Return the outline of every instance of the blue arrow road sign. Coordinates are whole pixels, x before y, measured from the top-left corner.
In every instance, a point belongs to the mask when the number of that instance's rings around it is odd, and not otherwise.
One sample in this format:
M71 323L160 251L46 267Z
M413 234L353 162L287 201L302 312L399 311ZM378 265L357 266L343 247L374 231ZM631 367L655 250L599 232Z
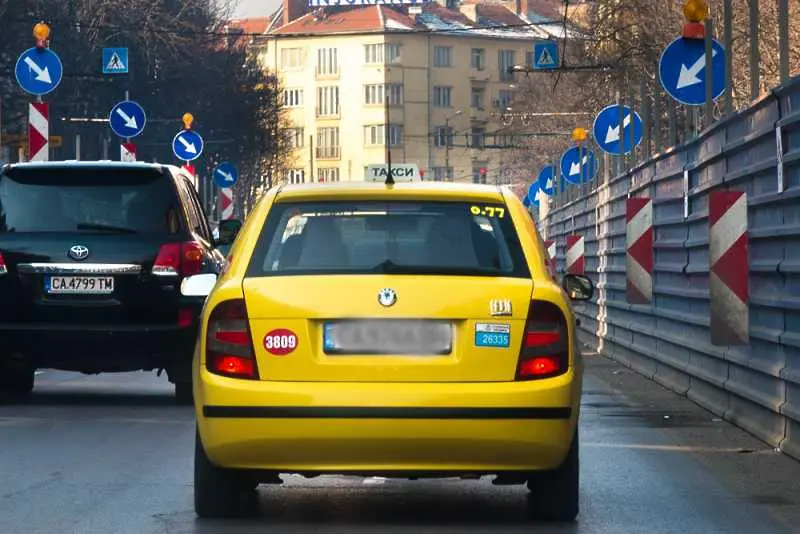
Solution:
M223 162L216 167L213 174L213 178L216 185L221 188L229 188L235 185L238 179L238 172L235 166L228 162Z
M612 155L619 155L626 154L641 143L643 135L643 123L640 115L629 107L614 104L602 109L595 119L593 126L593 136L600 149ZM623 111L622 130L620 126L620 107Z
M104 48L102 52L102 70L103 74L124 74L129 72L128 49L126 48Z
M571 184L578 185L591 181L594 177L597 171L597 161L594 151L585 147L576 146L569 149L563 153L560 164L562 178Z
M531 202L526 192L525 198L524 196L523 200L523 204L526 208L530 206L531 204Z
M533 49L533 63L532 67L537 70L545 70L554 69L559 66L559 54L558 43L555 41L534 42Z
M551 196L555 193L555 168L551 164L542 168L537 179L538 186L544 194Z
M659 64L659 74L661 83L664 88L674 99L683 104L699 106L705 104L706 73L705 46L703 40L687 39L680 37L670 43L663 52ZM723 94L726 88L725 67L725 51L723 47L717 40L712 41L713 97L715 101Z
M527 195L533 205L538 206L539 204L539 196L540 190L538 181L534 181L534 182L530 184Z
M201 136L192 130L182 130L174 137L172 145L174 153L178 159L185 161L193 161L199 157L203 150L203 140Z
M47 48L38 49L34 47L27 50L20 55L16 63L15 72L17 82L24 91L35 96L41 96L52 92L60 83L63 73L63 65L58 55Z
M131 138L140 134L144 129L146 122L146 115L144 109L137 102L131 101L123 101L116 104L112 109L109 116L109 125L114 133L123 138Z

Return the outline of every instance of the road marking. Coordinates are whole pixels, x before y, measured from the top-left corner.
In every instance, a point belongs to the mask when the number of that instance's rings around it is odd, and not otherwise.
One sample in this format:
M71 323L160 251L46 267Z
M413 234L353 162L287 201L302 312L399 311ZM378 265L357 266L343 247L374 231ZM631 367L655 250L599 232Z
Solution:
M371 477L363 480L363 484L366 485L375 485L384 484L387 479L383 477Z
M35 371L35 375L40 375L45 373L45 371Z

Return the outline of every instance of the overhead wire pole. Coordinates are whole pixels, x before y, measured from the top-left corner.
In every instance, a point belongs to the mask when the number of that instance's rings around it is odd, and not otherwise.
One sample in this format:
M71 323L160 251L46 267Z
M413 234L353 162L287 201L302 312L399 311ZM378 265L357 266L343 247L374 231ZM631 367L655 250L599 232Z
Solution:
M387 171L387 175L386 184L394 184L392 173L391 148L390 123L390 111L388 95L388 79L384 86L383 92L384 102L385 126L384 138L385 136ZM388 74L389 69L387 69L387 78Z

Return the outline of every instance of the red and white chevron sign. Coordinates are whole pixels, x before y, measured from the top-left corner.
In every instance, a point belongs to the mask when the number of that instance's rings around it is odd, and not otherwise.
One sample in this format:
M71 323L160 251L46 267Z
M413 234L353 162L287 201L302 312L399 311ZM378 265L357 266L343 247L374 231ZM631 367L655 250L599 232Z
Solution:
M120 161L125 162L133 162L137 161L136 156L136 145L132 143L122 143L120 146Z
M49 105L46 103L37 102L29 104L28 139L28 159L31 161L49 161Z
M568 235L566 238L566 250L565 254L566 270L568 274L578 274L583 275L585 271L585 255L584 240L583 236L573 235Z
M749 254L748 231L748 209L746 193L739 191L719 191L709 193L709 274L711 343L717 346L739 345L749 343Z
M555 240L544 240L544 243L547 254L546 264L552 277L556 275L556 259L557 249Z
M221 188L219 191L219 199L220 219L225 220L229 220L234 218L233 191L231 188Z
M648 304L652 302L653 296L654 237L653 230L653 208L652 199L634 197L627 199L626 214L626 267L627 289L627 302L633 304Z

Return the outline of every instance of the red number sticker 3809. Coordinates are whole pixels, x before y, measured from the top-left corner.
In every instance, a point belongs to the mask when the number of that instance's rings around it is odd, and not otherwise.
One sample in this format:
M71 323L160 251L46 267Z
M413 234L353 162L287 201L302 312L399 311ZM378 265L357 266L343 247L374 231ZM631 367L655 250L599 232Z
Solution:
M296 334L290 330L286 329L274 329L266 334L263 341L264 348L271 354L281 356L286 355L294 351L298 344L298 339Z

